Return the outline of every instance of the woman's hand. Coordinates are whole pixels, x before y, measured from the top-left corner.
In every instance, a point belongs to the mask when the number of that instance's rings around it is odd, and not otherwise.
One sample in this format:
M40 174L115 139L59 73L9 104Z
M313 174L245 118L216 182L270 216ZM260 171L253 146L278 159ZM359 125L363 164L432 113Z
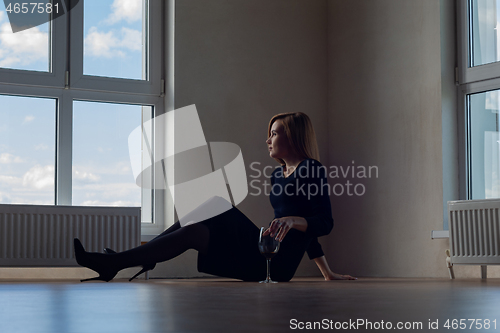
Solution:
M275 219L271 222L270 227L262 234L265 236L270 234L272 238L273 237L280 242L282 241L290 229L294 228L301 231L305 232L307 228L307 221L301 217L290 216L288 217L283 217Z
M356 280L358 279L349 275L343 275L335 273L331 270L329 266L325 256L323 254L323 256L315 258L314 259L314 260L321 272L325 280L325 281L338 280Z
M344 275L335 273L330 271L328 275L324 276L324 277L326 281L337 280L357 280L357 278L349 275Z
M276 240L280 242L282 241L290 229L293 228L294 222L292 218L288 217L286 217L282 218L276 219L272 221L269 229L270 231L271 237L275 237Z

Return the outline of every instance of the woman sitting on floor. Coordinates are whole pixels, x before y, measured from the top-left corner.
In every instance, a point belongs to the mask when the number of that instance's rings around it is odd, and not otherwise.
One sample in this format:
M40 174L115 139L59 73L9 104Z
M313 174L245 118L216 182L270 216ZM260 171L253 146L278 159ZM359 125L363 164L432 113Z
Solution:
M313 126L308 116L303 113L286 113L274 116L269 123L267 143L270 155L282 165L273 172L271 180L272 188L270 198L275 217L264 234L269 234L281 242L279 251L272 261L272 278L277 281L289 281L294 275L305 252L316 262L326 280L343 279L356 279L348 275L335 274L329 268L317 238L329 234L333 227L329 194L327 187L325 168L321 165ZM79 265L89 268L97 272L99 276L90 280L111 281L119 271L125 268L139 266L144 267L137 275L147 270L154 268L156 263L169 260L190 249L198 250L198 270L205 273L248 281L262 281L266 275L266 261L258 250L259 228L236 208L232 208L223 213L198 223L181 227L179 221L151 241L136 248L118 253L108 250L107 254L86 252L78 238L74 241L76 259Z

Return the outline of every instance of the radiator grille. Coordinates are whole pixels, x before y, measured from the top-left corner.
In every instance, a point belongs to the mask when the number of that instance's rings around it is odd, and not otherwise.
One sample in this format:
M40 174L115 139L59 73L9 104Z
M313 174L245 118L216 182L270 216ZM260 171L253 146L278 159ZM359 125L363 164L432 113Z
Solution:
M104 247L108 247L121 251L140 245L140 208L128 207L94 207L58 206L5 205L0 205L0 266L9 266L13 267L26 266L42 267L47 266L77 266L74 256L73 247L73 239L76 237L80 239L88 251L96 251L101 252Z
M448 203L449 214L451 258L454 263L488 264L495 263L500 263L499 211L500 207L500 200L493 200L488 200L453 201Z

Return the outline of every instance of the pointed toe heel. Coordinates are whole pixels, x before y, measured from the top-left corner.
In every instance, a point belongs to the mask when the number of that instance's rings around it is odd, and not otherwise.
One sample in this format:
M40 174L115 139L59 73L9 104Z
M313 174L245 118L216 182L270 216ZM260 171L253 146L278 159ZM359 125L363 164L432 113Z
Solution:
M74 246L75 256L76 260L79 265L90 269L94 271L99 274L97 277L86 279L81 280L81 282L90 281L96 281L96 280L109 282L115 277L119 270L118 270L111 266L109 260L107 260L106 255L99 253L92 253L86 252L81 242L78 238L74 238Z

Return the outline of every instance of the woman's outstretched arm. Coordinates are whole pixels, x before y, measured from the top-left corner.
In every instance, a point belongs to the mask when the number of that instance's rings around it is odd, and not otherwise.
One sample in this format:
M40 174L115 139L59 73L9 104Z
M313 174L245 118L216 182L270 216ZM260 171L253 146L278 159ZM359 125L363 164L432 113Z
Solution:
M314 258L314 260L321 272L323 276L326 281L335 280L355 280L358 279L349 275L343 275L332 272L328 264L325 256L321 256L321 257Z

